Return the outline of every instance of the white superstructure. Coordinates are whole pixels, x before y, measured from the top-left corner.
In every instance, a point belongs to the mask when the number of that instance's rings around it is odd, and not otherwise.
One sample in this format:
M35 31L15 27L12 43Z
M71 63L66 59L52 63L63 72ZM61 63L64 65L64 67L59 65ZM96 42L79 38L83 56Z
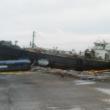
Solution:
M94 45L93 49L95 53L95 57L101 59L106 60L110 60L110 43L108 43L104 41L98 41L100 42L95 42Z

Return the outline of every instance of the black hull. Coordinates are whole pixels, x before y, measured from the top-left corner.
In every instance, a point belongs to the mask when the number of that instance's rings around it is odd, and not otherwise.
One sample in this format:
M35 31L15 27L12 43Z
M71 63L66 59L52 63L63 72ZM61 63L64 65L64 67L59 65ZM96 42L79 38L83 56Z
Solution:
M24 65L20 66L17 66L16 64L12 66L10 66L10 68L6 70L6 71L10 70L8 71L15 70L25 70L30 69L31 65L36 66L40 65L39 66L55 68L67 69L71 69L80 71L87 70L95 70L106 69L110 69L110 62L104 61L100 61L92 59L87 59L75 57L72 58L68 57L59 56L53 55L49 55L44 53L40 53L30 52L19 48L19 49L14 48L6 46L2 46L1 44L0 49L0 61L3 60L15 60L24 59L28 59L32 62L26 67ZM45 64L42 64L42 62L44 59ZM4 69L3 71L5 71Z
M46 66L44 67L48 66L47 67L55 68L68 69L72 69L80 71L87 70L97 70L106 69L110 69L110 62L108 61L101 61L92 59L88 59L75 57L71 58L67 57L58 56L43 54L39 54L37 60L36 59L36 64L34 65ZM38 64L39 59L45 59L49 62L48 65L39 64L39 62Z

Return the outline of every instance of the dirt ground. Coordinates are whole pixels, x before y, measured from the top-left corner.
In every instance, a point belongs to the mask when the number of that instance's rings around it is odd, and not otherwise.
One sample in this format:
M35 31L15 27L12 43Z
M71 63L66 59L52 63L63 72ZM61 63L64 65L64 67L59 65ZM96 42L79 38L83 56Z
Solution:
M86 80L82 80L66 77L62 77L57 75L49 74L39 71L40 72L35 71L37 72L27 72L21 72L10 74L1 74L0 77L0 110L110 110L110 81L96 81Z

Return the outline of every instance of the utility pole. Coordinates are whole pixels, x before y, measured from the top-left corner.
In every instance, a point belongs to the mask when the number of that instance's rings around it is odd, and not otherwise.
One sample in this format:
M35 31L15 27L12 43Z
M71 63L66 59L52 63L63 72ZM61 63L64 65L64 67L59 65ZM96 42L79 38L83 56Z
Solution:
M34 44L35 39L35 35L36 33L37 32L33 31L32 42L32 48L35 48L35 42Z

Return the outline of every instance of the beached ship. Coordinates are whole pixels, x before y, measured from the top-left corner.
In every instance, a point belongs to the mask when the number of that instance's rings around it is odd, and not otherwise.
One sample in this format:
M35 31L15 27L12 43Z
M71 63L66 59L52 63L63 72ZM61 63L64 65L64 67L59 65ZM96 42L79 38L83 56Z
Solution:
M38 60L36 61L37 65L45 66L49 66L53 68L55 67L56 68L71 69L80 70L78 71L89 70L97 70L110 69L110 44L105 42L106 41L100 41L99 43L99 41L94 43L94 47L90 49L86 49L83 56L77 55L76 55L72 57L68 57L68 56L66 57L62 55L63 56L56 55L58 54L52 55L41 53L38 55Z
M55 68L68 69L72 69L80 71L87 70L95 70L106 69L110 69L110 61L108 55L109 57L109 53L105 52L105 57L103 57L101 58L98 52L102 51L106 51L107 50L105 45L105 48L103 47L103 49L99 51L98 48L100 47L96 48L99 44L102 46L104 45L98 43L98 45L95 42L95 47L93 49L89 50L88 49L84 52L84 56L77 55L77 56L70 57L66 56L60 56L56 54L54 55L49 54L40 52L29 51L25 49L23 49L15 45L12 45L10 42L2 41L0 43L0 71L17 70L28 70L32 67L30 66L39 66ZM102 56L102 53L101 54Z

